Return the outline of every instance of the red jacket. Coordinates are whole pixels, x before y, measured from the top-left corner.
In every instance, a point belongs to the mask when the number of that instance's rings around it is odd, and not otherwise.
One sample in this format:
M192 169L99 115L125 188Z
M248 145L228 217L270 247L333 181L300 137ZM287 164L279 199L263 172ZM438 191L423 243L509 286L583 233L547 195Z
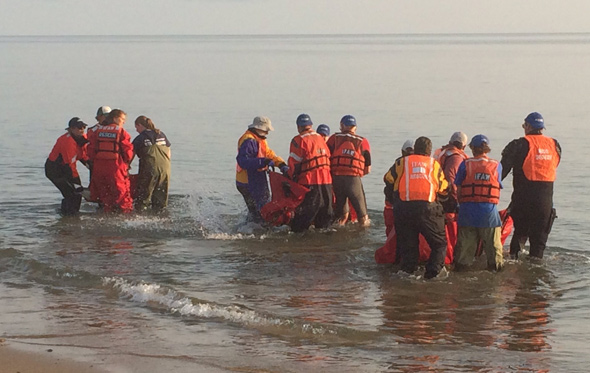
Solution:
M88 161L86 140L84 136L80 141L73 138L69 132L67 132L58 138L52 150L49 155L48 159L53 162L58 162L69 166L72 172L72 177L79 177L76 165L76 161Z

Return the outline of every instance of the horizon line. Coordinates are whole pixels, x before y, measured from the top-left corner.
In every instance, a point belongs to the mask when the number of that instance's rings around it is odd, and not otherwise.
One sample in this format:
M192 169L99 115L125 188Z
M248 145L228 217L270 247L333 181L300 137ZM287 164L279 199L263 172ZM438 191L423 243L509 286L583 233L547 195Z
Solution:
M94 37L176 37L180 36L201 37L253 37L276 36L288 37L291 36L301 37L324 36L343 37L348 36L442 36L526 36L549 35L590 35L590 32L467 32L459 33L455 32L443 33L438 33L427 32L423 33L325 33L280 33L264 34L260 33L250 34L177 34L173 33L167 34L26 34L2 34L0 37Z

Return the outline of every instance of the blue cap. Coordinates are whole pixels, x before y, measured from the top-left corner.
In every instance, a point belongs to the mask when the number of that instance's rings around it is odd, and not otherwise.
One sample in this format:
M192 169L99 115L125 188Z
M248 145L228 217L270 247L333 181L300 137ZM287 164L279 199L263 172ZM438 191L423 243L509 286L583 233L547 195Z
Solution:
M325 136L329 136L330 134L330 129L328 125L324 124L320 124L317 128L316 132L320 134Z
M312 126L313 124L313 123L309 115L307 114L300 114L297 118L296 122L297 126Z
M488 137L482 134L478 134L472 138L470 143L469 145L473 147L480 147L484 145L485 144L490 145L490 141L489 141Z
M355 117L351 115L346 115L341 119L340 124L346 126L355 126L357 125Z
M541 114L537 112L531 112L525 119L525 123L529 124L532 127L536 129L541 129L545 128L544 124L544 120Z

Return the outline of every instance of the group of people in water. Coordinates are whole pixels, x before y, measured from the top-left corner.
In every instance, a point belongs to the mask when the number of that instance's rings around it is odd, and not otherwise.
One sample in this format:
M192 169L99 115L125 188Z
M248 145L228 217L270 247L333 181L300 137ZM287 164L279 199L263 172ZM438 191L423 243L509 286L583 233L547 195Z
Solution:
M135 127L138 135L132 142L130 135L123 127L126 121L127 115L124 111L101 105L96 114L97 124L85 130L89 126L77 117L70 119L65 134L59 137L45 164L45 174L62 193L61 215L75 215L79 213L82 197L92 202L96 202L104 212L119 212L128 213L134 210L141 211L149 210L159 212L166 208L168 201L168 191L170 176L170 143L165 134L156 127L150 118L142 115L135 119ZM84 190L76 165L78 160L90 170L89 188ZM129 166L136 155L139 159L139 170L137 175L129 175Z
M403 272L416 272L420 258L420 239L424 239L430 248L424 276L427 280L437 276L444 266L450 239L454 255L452 262L455 270L463 270L471 265L478 249L486 253L488 270L499 271L503 266L502 224L508 219L512 219L514 230L510 246L510 257L517 258L526 241L530 239L530 257L542 258L550 230L556 215L553 205L553 186L561 156L561 147L556 140L544 135L545 123L541 113L532 112L523 120L524 137L513 140L503 149L501 162L488 157L491 140L481 133L469 139L465 133L457 132L452 135L448 144L433 152L432 141L424 136L404 142L401 155L384 176L386 235L394 234L396 250L393 262L399 263ZM271 150L265 139L273 128L269 118L261 116L255 118L238 141L236 184L246 203L250 220L262 222L266 221L265 207L272 203L268 184L269 168L277 167L286 178L304 187L304 195L291 205L275 205L291 214L285 219L278 219L282 223L288 223L295 232L306 230L310 227L325 228L332 224L345 225L354 211L361 226L370 226L361 178L370 172L371 164L370 146L366 139L356 134L357 120L350 114L340 120L340 131L330 136L330 127L321 123L315 132L309 114L300 114L296 120L298 135L291 140L289 157L286 162ZM498 207L503 178L513 171L513 193L508 211L501 216ZM464 152L468 145L472 153L472 158Z
M486 254L488 270L499 271L503 265L502 226L509 214L500 215L498 208L503 179L513 171L513 192L509 211L514 227L510 248L510 257L517 258L526 241L530 240L530 257L542 258L550 230L556 215L553 205L553 187L562 149L556 140L543 134L545 123L541 114L533 111L523 121L524 136L512 141L503 149L501 162L489 158L491 140L481 133L469 139L463 132L454 132L447 145L433 151L431 139L423 136L403 143L400 156L384 176L386 234L394 237L396 251L392 261L400 264L404 272L415 273L420 260L420 239L425 240L429 248L424 278L435 278L444 267L450 247L453 251L454 270L461 270L470 266L479 247ZM288 160L284 161L268 145L266 138L274 129L268 116L256 116L238 141L236 175L236 186L247 206L249 220L268 225L288 224L293 232L355 222L364 228L370 225L362 179L371 169L371 152L368 140L357 134L357 119L351 115L342 116L339 131L330 136L330 127L321 123L314 131L311 116L302 113L295 121L298 134L291 140ZM62 215L76 215L79 211L82 197L98 203L103 212L162 211L167 207L170 175L170 142L151 120L143 115L136 118L135 125L138 135L132 142L123 126L126 120L125 111L101 106L96 115L97 124L84 131L88 125L75 116L70 120L65 134L58 139L45 164L45 174L63 194L61 209ZM89 190L83 188L76 166L78 160L90 169ZM136 155L139 159L138 175L129 175L129 165ZM269 181L269 176L282 178L278 184ZM467 145L473 156L469 157L465 152ZM271 172L276 167L282 174Z

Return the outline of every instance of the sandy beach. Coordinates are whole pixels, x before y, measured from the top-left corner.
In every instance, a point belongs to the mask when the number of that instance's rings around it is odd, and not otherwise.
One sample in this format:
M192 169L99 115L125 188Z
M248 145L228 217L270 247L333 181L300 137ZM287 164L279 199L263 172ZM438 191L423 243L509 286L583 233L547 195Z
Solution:
M109 371L97 367L95 363L89 362L82 362L71 360L53 352L53 349L43 346L39 346L32 351L25 351L17 349L4 342L0 346L0 373L78 373L82 372L93 373L104 373Z
M63 349L69 348L64 346L38 345L12 343L6 340L0 339L0 373L116 373L120 372L131 373L173 372L178 373L218 373L228 371L223 368L197 361L186 357L170 356L147 356L130 353L112 354L112 353L98 355L91 350L79 351L77 355L72 355L72 351Z

